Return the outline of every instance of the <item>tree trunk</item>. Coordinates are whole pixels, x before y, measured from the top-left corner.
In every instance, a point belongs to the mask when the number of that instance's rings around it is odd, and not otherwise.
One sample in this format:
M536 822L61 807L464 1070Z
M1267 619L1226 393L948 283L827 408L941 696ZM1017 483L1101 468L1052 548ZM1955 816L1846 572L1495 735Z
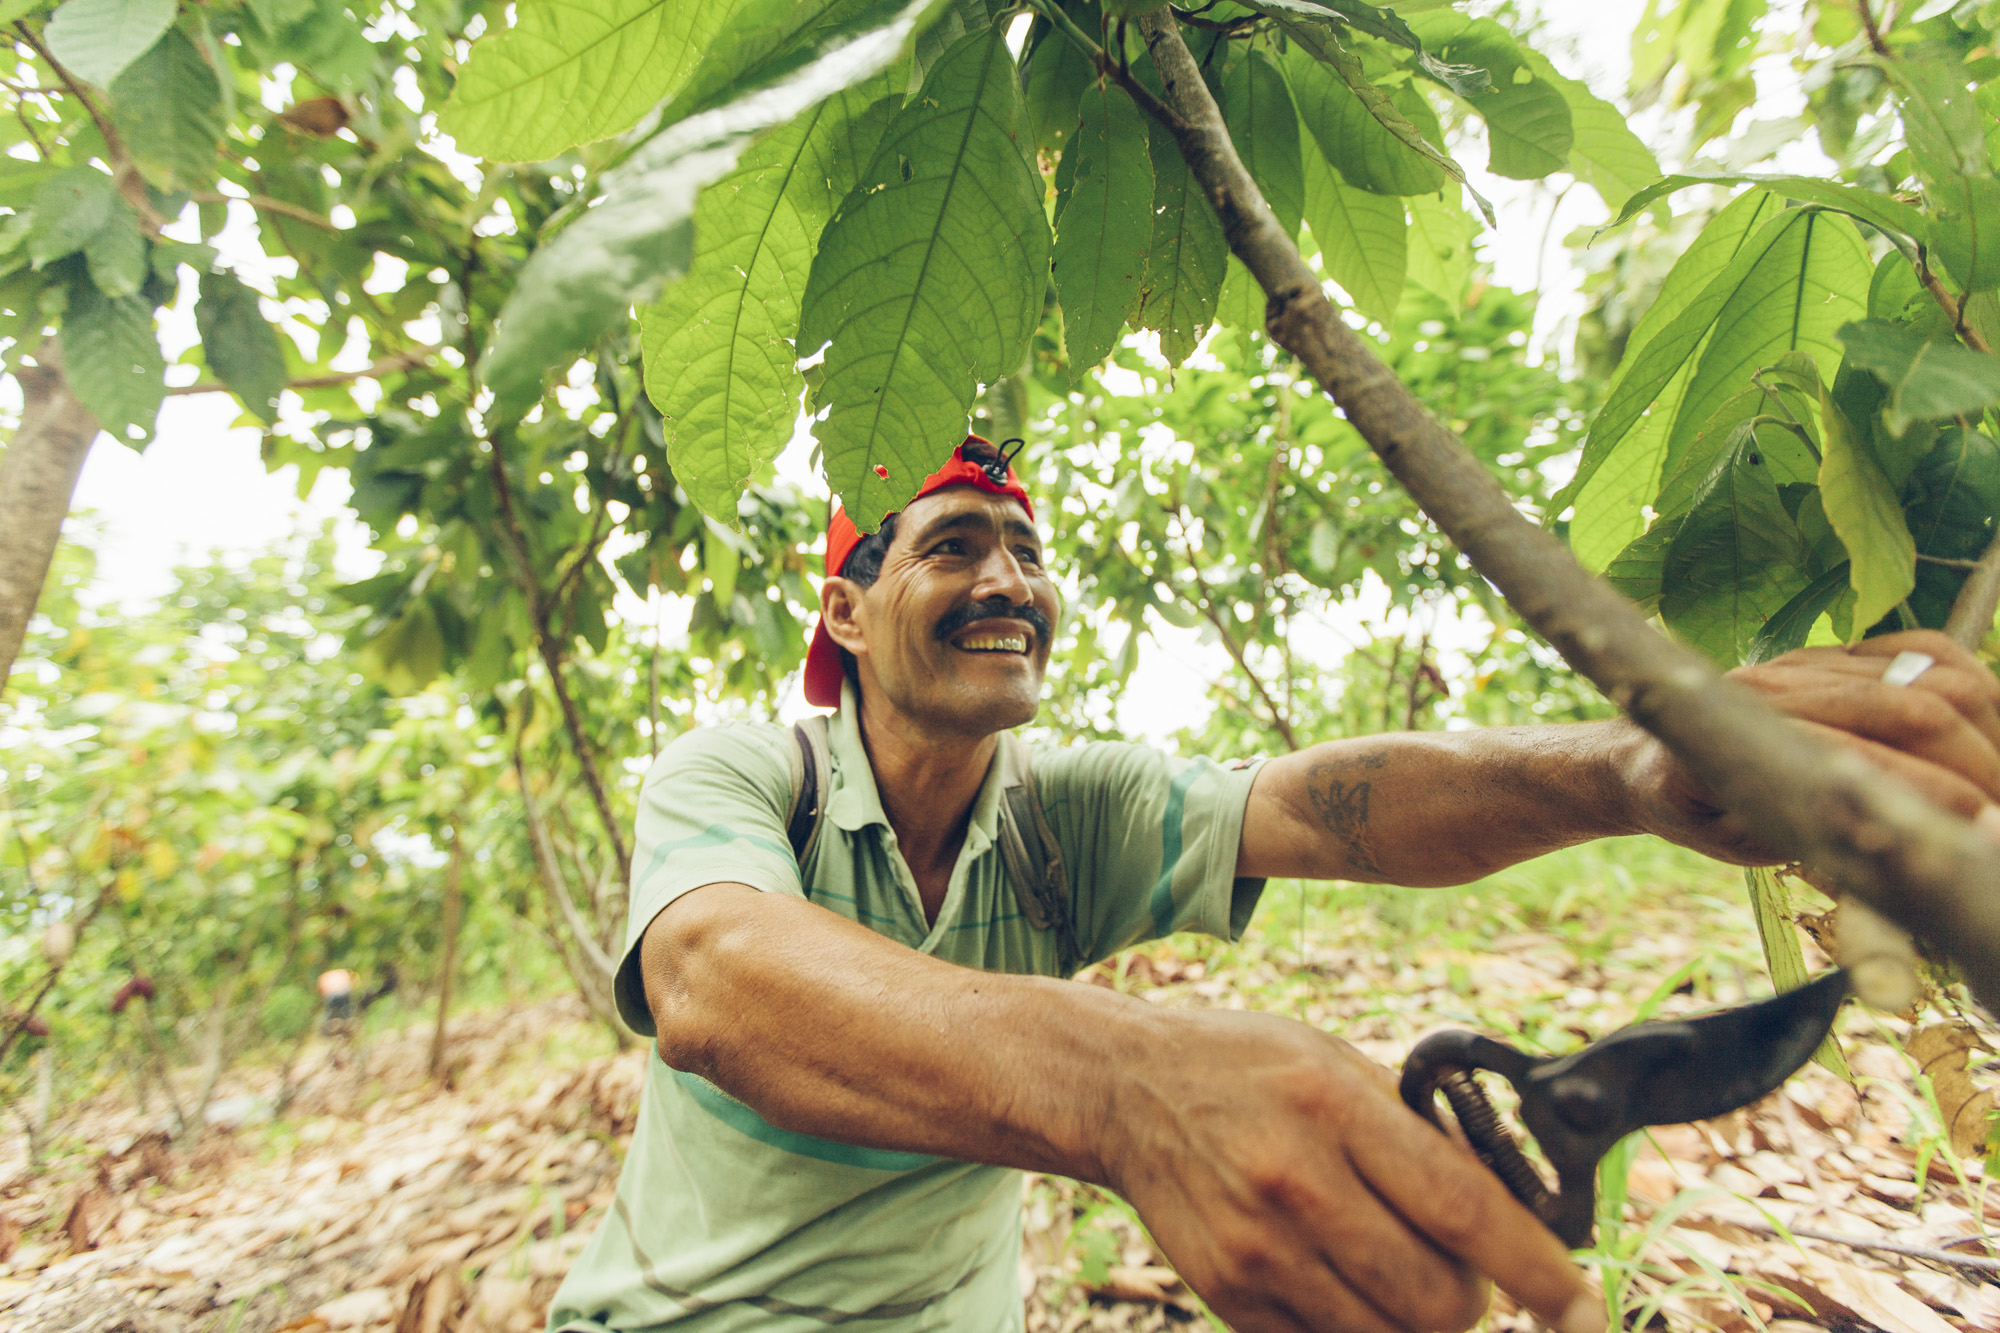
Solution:
M454 826L451 859L446 882L444 937L437 983L438 1009L429 1055L429 1075L435 1081L444 1077L447 1027L463 907L462 878L464 848L460 830Z
M53 556L87 452L99 428L95 416L70 393L55 340L48 341L37 354L38 365L16 368L25 400L21 422L0 459L0 696L18 655Z
M222 1074L230 1062L231 1001L238 988L234 978L221 981L210 1005L201 1077L195 1097L193 1110L184 1123L184 1132L197 1137L206 1126L206 1112Z
M1526 620L1632 718L1660 739L1714 795L1719 805L1760 834L1775 851L1810 864L1834 883L1944 950L1963 969L1970 988L1987 1006L2000 1006L2000 863L1987 836L1860 758L1782 719L1745 688L1723 680L1706 660L1653 630L1630 602L1582 569L1563 542L1522 515L1482 463L1434 419L1335 311L1245 168L1170 11L1160 9L1139 22L1166 92L1165 103L1107 59L1101 65L1168 131L1217 214L1231 249L1267 293L1266 327L1272 340L1297 356L1425 512Z

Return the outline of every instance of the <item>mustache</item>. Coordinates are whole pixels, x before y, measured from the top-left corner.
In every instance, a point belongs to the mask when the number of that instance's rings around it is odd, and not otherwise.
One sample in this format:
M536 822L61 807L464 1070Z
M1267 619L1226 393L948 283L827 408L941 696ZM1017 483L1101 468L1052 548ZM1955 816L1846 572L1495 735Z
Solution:
M947 639L969 626L985 620L1008 619L1023 622L1030 626L1041 643L1048 643L1052 637L1052 626L1048 617L1031 603L1015 604L1003 598L994 598L961 606L943 616L938 625L935 636L941 640Z

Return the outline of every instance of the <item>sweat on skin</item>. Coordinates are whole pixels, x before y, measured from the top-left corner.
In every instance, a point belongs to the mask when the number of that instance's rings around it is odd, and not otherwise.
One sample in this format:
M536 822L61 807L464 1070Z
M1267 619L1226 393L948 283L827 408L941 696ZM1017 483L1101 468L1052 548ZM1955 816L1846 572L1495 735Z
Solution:
M1563 1333L1602 1333L1605 1309L1556 1240L1472 1157L1400 1105L1391 1076L1335 1037L1272 1014L1170 1011L1059 977L1053 942L1022 919L996 849L1000 748L1037 710L1058 602L1023 500L975 482L925 492L902 512L873 581L826 580L821 630L852 665L833 718L825 827L803 867L787 843L789 732L766 724L699 728L666 749L644 785L619 1002L628 1024L655 1040L641 1115L612 1209L551 1307L551 1329L1019 1329L1019 1169L1060 1173L1115 1189L1131 1201L1176 1269L1237 1330L1457 1330L1484 1313L1489 1278ZM1112 743L1036 749L1036 787L1066 863L1084 962L1180 928L1240 936L1268 875L1450 885L1589 837L1648 831L1734 862L1768 859L1645 734L1618 722L1342 739L1264 762L1221 764ZM1798 653L1736 675L1782 710L1857 747L1943 805L2000 826L2000 683L1942 635L1917 633ZM1908 689L1881 682L1885 662L1903 647L1931 653L1940 664Z

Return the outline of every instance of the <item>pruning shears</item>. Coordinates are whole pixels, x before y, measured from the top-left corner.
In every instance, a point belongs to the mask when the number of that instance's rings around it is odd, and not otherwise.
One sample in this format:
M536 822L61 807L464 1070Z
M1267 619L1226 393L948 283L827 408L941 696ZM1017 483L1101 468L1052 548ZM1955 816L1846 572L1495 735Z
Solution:
M1442 1130L1435 1097L1442 1091L1464 1136L1482 1161L1568 1246L1581 1249L1593 1243L1596 1163L1622 1138L1640 1128L1708 1119L1748 1105L1774 1090L1809 1059L1831 1029L1849 986L1846 970L1838 970L1774 998L1686 1019L1635 1023L1566 1056L1539 1059L1489 1037L1460 1029L1434 1033L1417 1043L1403 1066L1399 1090L1405 1103ZM1479 1070L1503 1077L1518 1093L1520 1118L1555 1171L1559 1187L1551 1192L1473 1076Z

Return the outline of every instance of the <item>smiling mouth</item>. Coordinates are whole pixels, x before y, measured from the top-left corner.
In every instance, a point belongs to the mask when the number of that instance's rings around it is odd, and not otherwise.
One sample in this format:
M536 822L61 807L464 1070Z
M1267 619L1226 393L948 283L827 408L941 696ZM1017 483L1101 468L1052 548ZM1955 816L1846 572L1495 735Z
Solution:
M1026 654L1029 644L1028 636L1020 632L1008 631L966 635L952 645L962 651L981 653L1007 653Z

